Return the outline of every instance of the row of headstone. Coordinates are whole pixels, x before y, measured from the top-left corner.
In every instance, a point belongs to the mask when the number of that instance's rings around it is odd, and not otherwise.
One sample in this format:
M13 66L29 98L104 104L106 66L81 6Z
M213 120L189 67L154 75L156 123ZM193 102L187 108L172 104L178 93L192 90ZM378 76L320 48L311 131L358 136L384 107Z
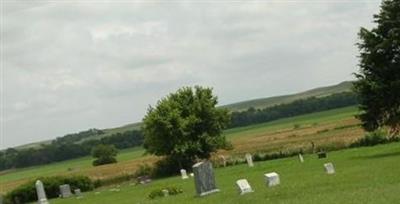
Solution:
M193 165L193 169L195 180L195 184L196 192L198 196L204 196L212 193L219 192L219 189L216 187L215 178L213 171L212 164L208 161L203 161L205 162L200 162ZM264 174L266 185L270 187L276 186L280 184L280 178L278 173L274 172ZM241 179L236 181L236 185L238 186L240 194L242 195L247 193L254 192L249 183L246 179ZM335 170L332 163L324 163L324 167L327 174L334 174ZM300 153L299 158L300 162L304 162L304 159ZM247 161L251 161L250 159ZM186 171L183 172L186 173Z
M38 204L47 204L50 202L48 202L44 187L43 183L39 180L37 180L35 184L37 196L38 198ZM63 198L67 198L72 196L73 195L69 184L59 185L60 193L60 197ZM74 193L77 198L82 198L82 194L80 189L74 189Z

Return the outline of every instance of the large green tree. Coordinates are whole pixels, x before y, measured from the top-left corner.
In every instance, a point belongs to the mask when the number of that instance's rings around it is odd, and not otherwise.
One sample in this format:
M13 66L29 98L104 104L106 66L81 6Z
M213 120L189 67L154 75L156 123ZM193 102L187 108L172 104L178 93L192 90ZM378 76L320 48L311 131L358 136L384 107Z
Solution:
M222 134L223 129L228 125L229 117L227 110L216 107L217 103L217 97L213 95L211 88L205 88L198 86L192 87L184 87L162 99L157 103L156 107L149 107L147 114L143 120L144 146L148 152L160 156L167 156L177 161L181 167L186 167L192 163L197 159L204 159L209 158L211 153L216 151L217 149L226 147L227 143L226 139Z
M397 135L400 130L400 0L384 0L381 5L381 9L378 15L374 15L374 21L377 26L369 30L365 28L361 28L359 34L361 41L358 45L360 52L360 69L356 76L358 80L355 83L355 89L359 96L360 108L362 112L359 116L363 123L363 126L366 130L371 131L381 127L389 127L392 135Z

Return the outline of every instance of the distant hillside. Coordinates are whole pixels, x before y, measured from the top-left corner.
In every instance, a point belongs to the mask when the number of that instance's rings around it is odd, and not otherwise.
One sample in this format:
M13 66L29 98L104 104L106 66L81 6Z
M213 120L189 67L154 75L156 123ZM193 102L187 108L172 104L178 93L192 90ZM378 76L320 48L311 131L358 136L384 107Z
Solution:
M324 87L317 88L303 92L295 94L264 98L245 101L226 105L220 107L227 108L231 111L242 111L246 110L251 107L258 108L264 108L276 105L290 103L295 101L299 99L303 99L311 97L322 97L331 95L337 93L347 92L351 91L352 86L352 82L346 81L336 85ZM112 134L121 133L131 130L139 130L142 123L138 122L114 128L105 129L101 130L99 134L93 134L87 137L75 140L75 143L79 144L87 140L100 139L104 137L111 136ZM37 142L19 146L14 148L20 149L31 148L36 148L43 144L47 144L51 143L51 140L46 140L48 141Z
M255 99L221 106L230 110L231 111L241 111L246 110L251 107L258 109L260 109L276 105L288 103L292 102L296 100L301 99L312 97L322 97L337 93L346 92L350 92L352 88L352 82L346 81L336 85L317 88L313 89L303 92L295 94L278 96L265 98Z

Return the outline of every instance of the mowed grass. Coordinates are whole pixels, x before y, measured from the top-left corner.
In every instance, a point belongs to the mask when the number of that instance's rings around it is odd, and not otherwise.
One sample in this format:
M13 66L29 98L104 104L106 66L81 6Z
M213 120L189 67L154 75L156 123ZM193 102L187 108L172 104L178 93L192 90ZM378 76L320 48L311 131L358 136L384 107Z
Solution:
M223 154L227 156L240 156L248 152L274 152L278 151L306 149L310 147L310 142L312 141L317 145L334 144L340 143L340 145L350 143L364 134L362 130L358 125L360 122L353 117L357 112L357 107L346 107L327 111L299 116L251 126L226 130L224 134L232 143L235 149L227 151L221 151L217 154ZM79 174L86 175L94 179L99 179L112 177L128 173L133 173L141 164L154 162L157 158L153 156L143 156L144 150L141 148L132 148L120 152L117 157L118 163L96 167L92 167L93 158L87 157L45 165L0 172L0 192L6 192L27 181L42 176L62 175L71 174ZM299 128L294 128L295 125L299 125Z
M134 186L127 183L120 185L120 192L110 192L111 187L100 189L98 194L91 192L84 193L84 198L79 200L75 198L63 199L54 199L49 202L54 204L75 203L95 204L108 203L120 204L143 203L241 203L314 203L318 204L323 203L362 203L399 203L400 199L399 191L400 187L400 142L376 146L342 150L328 153L328 159L317 159L315 155L304 155L305 163L300 163L296 157L254 163L255 167L251 168L244 164L236 166L215 169L215 173L217 185L221 192L200 198L195 196L195 190L193 178L182 180L178 176L154 181L150 184ZM168 186L176 186L184 190L182 194L151 200L146 197L153 189L161 189ZM280 176L281 185L270 188L266 187L263 174L276 171ZM255 192L239 196L235 181L243 178L247 179ZM335 166L336 174L328 175L324 172L323 163L332 162Z

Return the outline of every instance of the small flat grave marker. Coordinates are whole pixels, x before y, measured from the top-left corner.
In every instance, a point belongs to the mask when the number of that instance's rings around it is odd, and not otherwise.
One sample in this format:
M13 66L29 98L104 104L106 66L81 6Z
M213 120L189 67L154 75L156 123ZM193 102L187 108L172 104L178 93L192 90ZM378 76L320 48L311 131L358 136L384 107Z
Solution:
M77 198L82 198L83 197L80 189L74 189L74 193Z
M264 174L266 181L267 186L270 187L275 186L280 184L280 180L279 176L276 172L272 172L270 173Z
M327 174L334 174L335 172L335 171L334 167L332 163L325 163L324 166L325 170Z
M180 171L181 175L181 178L184 179L188 179L189 178L185 169L181 169Z
M240 195L242 195L248 193L254 192L251 187L247 180L245 179L241 179L236 181L237 187L238 185Z
M252 158L252 155L248 153L245 155L247 163L249 167L253 167L254 166Z

